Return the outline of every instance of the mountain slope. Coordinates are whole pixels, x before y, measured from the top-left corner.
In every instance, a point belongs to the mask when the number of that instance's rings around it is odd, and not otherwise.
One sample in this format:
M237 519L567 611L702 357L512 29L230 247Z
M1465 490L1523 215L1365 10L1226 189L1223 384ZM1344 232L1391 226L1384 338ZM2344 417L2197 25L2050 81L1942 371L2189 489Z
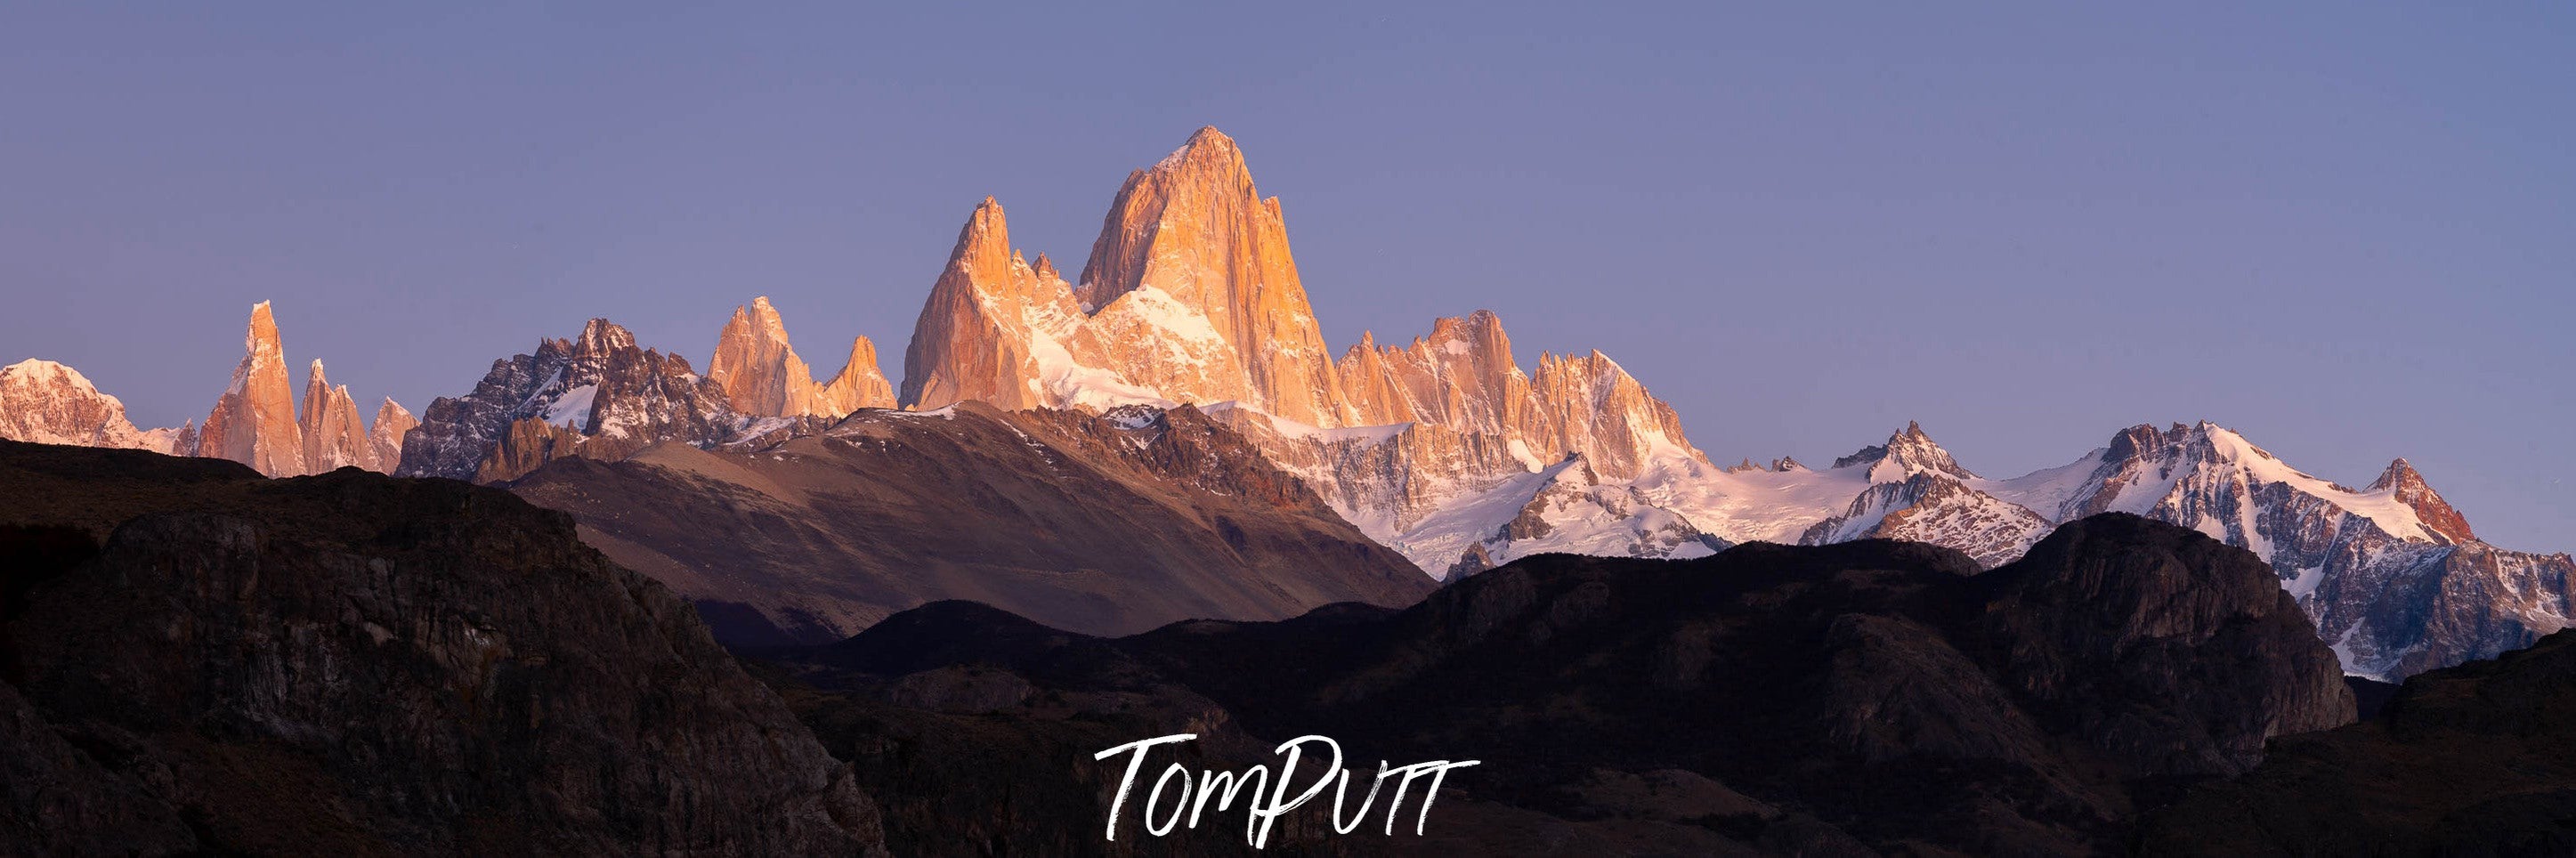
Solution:
M714 450L662 443L616 463L562 458L510 484L520 497L572 513L593 545L697 601L729 642L765 645L838 639L898 610L941 599L976 598L1079 632L1129 633L1189 617L1279 618L1339 600L1406 605L1430 589L1432 582L1340 520L1300 484L1192 409L1125 408L1100 417L1049 411L1006 412L971 402L934 412L863 410L823 432Z

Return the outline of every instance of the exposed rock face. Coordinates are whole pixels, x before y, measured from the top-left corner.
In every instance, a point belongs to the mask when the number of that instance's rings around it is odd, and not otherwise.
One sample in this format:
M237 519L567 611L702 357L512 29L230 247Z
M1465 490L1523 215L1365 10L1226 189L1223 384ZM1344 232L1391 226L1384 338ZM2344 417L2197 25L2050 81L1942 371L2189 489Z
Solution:
M270 476L292 476L308 472L297 412L279 333L268 301L255 304L245 337L245 355L235 371L230 384L201 426L197 454L242 462Z
M1133 403L1170 403L1156 394L1126 383L1113 368L1104 368L1104 350L1069 288L1044 255L1032 267L1010 245L1005 212L990 196L970 216L919 317L906 355L901 404L930 410L971 399L1011 410L1044 407L1086 407L1097 409Z
M1010 409L1195 404L1252 438L1277 463L1304 479L1349 520L1430 570L1444 567L1514 517L1552 482L1531 477L1575 455L1587 460L1590 482L1555 493L1570 514L1611 530L1582 534L1586 542L1687 556L1710 545L1646 494L1625 485L1661 465L1686 469L1707 463L1685 440L1677 416L1606 355L1542 356L1534 376L1520 369L1498 319L1488 312L1438 322L1430 338L1383 350L1367 339L1337 363L1331 360L1294 265L1277 200L1260 197L1234 141L1205 128L1156 166L1132 174L1113 203L1077 288L1067 286L1043 255L1033 266L1011 247L1002 208L989 197L971 216L919 319L906 359L902 403L927 410L971 399Z
M1597 350L1582 357L1542 354L1534 379L1517 365L1508 336L1496 314L1480 310L1466 317L1437 319L1430 336L1401 347L1377 347L1370 336L1346 353L1338 365L1364 424L1429 424L1466 434L1494 436L1508 449L1520 451L1521 470L1535 470L1573 453L1583 455L1603 478L1622 481L1637 478L1657 456L1698 457L1682 434L1678 416L1618 365Z
M1433 587L1429 579L1343 522L1292 477L1271 466L1241 439L1186 408L1169 412L1134 406L1097 416L1065 411L1002 412L972 401L938 412L863 411L819 434L803 434L707 451L667 443L615 464L561 458L511 484L522 498L572 513L593 545L698 601L724 639L746 644L820 643L844 637L896 611L941 599L975 597L1076 630L1123 634L1196 617L1280 618L1339 600L1406 605Z
M420 422L406 409L388 396L380 405L369 430L369 446L377 464L375 470L390 472L399 466L405 437Z
M843 369L817 391L813 415L837 418L864 408L897 408L897 400L891 383L881 371L875 347L866 336L854 337L849 356Z
M782 320L765 295L755 299L748 309L739 306L720 333L718 345L709 363L707 378L725 391L728 403L738 413L753 416L798 416L815 413L817 388L808 367L791 346Z
M1832 465L1836 468L1866 466L1874 484L1897 481L1915 475L1932 475L1961 481L1978 479L1977 475L1960 466L1947 451L1931 440L1917 422L1910 422L1904 430L1895 434L1883 445L1866 447L1850 456L1838 458Z
M1098 736L1203 735L1189 766L1227 769L1263 761L1284 736L1331 735L1365 771L1373 760L1482 759L1447 779L1427 837L1331 837L1315 817L1282 821L1291 848L1466 854L2103 854L2123 847L2135 809L2180 782L2244 772L2266 735L2350 721L2352 705L2327 650L2256 559L2171 525L2124 517L2078 523L2023 562L1982 573L1968 557L1930 546L1872 541L1821 547L1741 546L1712 557L1673 563L1547 554L1458 581L1402 613L1339 605L1279 623L1188 622L1113 641L1053 631L982 606L943 602L892 617L847 642L792 657L800 676L824 689L795 699L826 744L859 760L864 776L943 796L936 804L900 800L888 813L890 842L941 855L997 835L1039 844L1098 826L1110 792L1098 784L994 775L1020 747L1074 750ZM1208 852L1241 835L1236 826L1201 826L1139 847Z
M11 671L0 697L1 766L61 779L0 786L0 853L36 854L99 849L224 854L861 854L878 844L874 806L783 706L712 641L685 603L577 542L571 521L492 490L346 471L298 480L260 481L244 469L131 453L0 444L0 496L12 499L5 522L54 525L93 555L37 569L0 630Z
M1936 544L1966 552L1984 566L2000 565L2022 556L2049 528L2049 522L2035 513L1972 488L1944 471L1906 473L1900 481L1871 483L1841 514L1812 526L1800 537L1799 544L1816 545L1867 538L1895 539Z
M1235 141L1211 127L1198 130L1182 147L1151 168L1130 174L1106 216L1075 294L1103 341L1122 345L1116 367L1126 379L1180 402L1209 403L1234 401L1313 426L1340 426L1352 423L1337 374L1291 257L1278 198L1261 199Z
M298 422L299 432L303 440L302 458L308 470L318 473L349 466L382 472L390 469L377 461L374 446L345 385L334 387L328 383L323 362L317 359L311 365Z
M2423 480L2422 476L2404 458L2393 461L2377 480L2365 489L2365 493L2390 492L2393 499L2412 510L2431 541L2442 544L2453 544L2478 541L2464 516L2451 506Z
M1002 208L989 197L969 219L921 315L906 357L902 404L929 410L972 399L1008 409L1196 405L1252 438L1277 463L1303 478L1348 519L1429 569L1440 569L1513 518L1550 483L1530 476L1579 454L1606 492L1589 483L1556 493L1581 518L1628 531L1583 534L1588 543L1634 545L1649 553L1704 552L1709 542L1624 484L1664 461L1706 464L1683 437L1677 416L1605 355L1542 356L1535 377L1521 370L1493 313L1440 320L1430 338L1383 350L1367 339L1337 363L1331 359L1296 271L1277 200L1260 197L1235 141L1205 128L1157 165L1131 175L1112 205L1077 289L1066 284L1043 255L1033 266L1011 247Z
M82 374L58 363L33 359L0 369L0 439L81 446L145 449L174 455L224 458L245 463L270 476L289 476L349 466L385 471L393 464L380 456L345 388L328 385L320 360L313 363L301 409L292 393L279 333L268 301L254 305L245 340L245 355L202 428L192 420L178 428L138 430L127 420L122 402L97 390Z
M750 422L729 407L724 389L693 372L685 357L637 347L630 332L604 319L592 319L576 340L542 340L535 354L498 361L470 395L438 398L428 408L419 427L407 435L398 474L492 481L512 479L553 458L570 455L616 460L662 440L710 446L731 438Z
M0 369L0 439L52 444L143 449L172 453L182 430L138 430L128 419L121 400L97 390L85 376L68 366L50 361L30 359Z
M1677 415L1610 359L1597 352L1579 358L1542 354L1535 377L1520 370L1498 317L1482 311L1436 322L1431 335L1401 347L1379 347L1368 335L1337 364L1359 419L1378 426L1323 431L1242 409L1217 412L1334 503L1345 516L1427 569L1442 569L1467 552L1480 552L1498 562L1547 550L1688 558L1729 543L1709 538L1642 481L1660 471L1713 469L1683 435ZM1548 521L1545 531L1527 526Z
M2560 855L2576 853L2576 768L2576 632L2560 631L2523 650L2411 676L2380 716L2360 724L2281 740L2261 767L2240 780L2205 786L2144 824L2137 854L2198 856L2419 855Z
M827 384L817 384L806 364L792 348L781 316L764 296L737 311L722 331L707 377L726 392L728 404L735 412L752 417L818 417L836 419L861 408L887 408L895 405L891 387L878 368L873 345L863 336L853 342L849 363Z

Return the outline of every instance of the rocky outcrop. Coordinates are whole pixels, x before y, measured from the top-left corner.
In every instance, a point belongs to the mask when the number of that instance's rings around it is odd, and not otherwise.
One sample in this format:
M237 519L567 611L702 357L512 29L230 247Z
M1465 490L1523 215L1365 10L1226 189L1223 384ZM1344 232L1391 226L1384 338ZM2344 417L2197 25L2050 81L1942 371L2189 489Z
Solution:
M318 473L348 466L383 472L391 468L380 464L361 417L345 385L334 387L328 383L322 361L316 360L311 363L298 421L299 432L303 440L302 458L308 470Z
M783 321L766 296L760 296L748 308L738 307L720 333L718 344L708 365L707 378L723 390L733 411L750 416L799 416L815 413L817 387L807 366L791 347Z
M2011 641L2001 673L2010 686L2041 702L2040 716L2064 733L2085 737L2133 778L2167 775L2238 775L2261 762L2267 738L2339 727L2356 719L2355 701L2334 655L2259 557L2188 530L2114 512L2061 526L2019 561L1988 574L1993 586L1985 621L2000 640Z
M197 455L240 461L270 476L291 476L306 473L304 446L280 336L268 301L255 303L245 337L245 355L234 372L230 384L201 425Z
M379 471L390 472L400 465L405 436L420 423L410 412L388 396L381 404L370 425L368 442Z
M882 373L874 344L865 335L854 338L845 367L817 391L812 415L837 418L864 408L895 408L898 404L892 384Z
M1278 470L1237 436L1189 409L1121 408L1099 415L1068 411L1002 412L977 401L934 412L863 411L827 428L709 450L664 444L617 463L561 458L509 484L522 498L571 513L601 550L697 601L724 639L743 644L819 643L844 637L898 610L941 599L976 598L1080 631L1122 634L1197 617L1280 618L1339 600L1403 606L1430 590L1433 582L1338 518L1295 478Z
M470 395L434 399L418 427L407 434L398 474L492 481L514 478L550 459L570 455L614 460L665 440L711 446L734 437L750 422L731 409L724 388L694 373L684 357L638 347L629 331L604 319L592 319L575 340L542 340L536 352L498 361Z
M2274 744L2263 765L2242 779L2204 786L2144 824L2136 854L2190 856L2434 855L2565 855L2576 849L2576 712L2576 632L2560 631L2522 650L2411 676L2376 719L2330 731L2285 738Z
M1085 406L1096 409L1138 402L1163 402L1160 397L1129 384L1101 364L1102 349L1070 290L1044 255L1032 267L1010 244L1005 211L989 196L971 214L921 312L905 357L905 375L899 402L906 408L935 409L971 399L1009 410Z
M37 569L12 563L11 600L0 633L10 671L0 690L0 765L13 773L0 790L0 853L31 854L108 850L149 854L863 854L879 843L873 805L782 704L715 645L686 604L579 543L571 521L495 491L450 482L398 480L353 470L277 482L142 454L0 444L0 514L7 523L61 523L91 554Z
M1402 346L1379 347L1369 335L1336 365L1360 419L1378 426L1324 430L1241 408L1217 412L1317 489L1351 520L1429 570L1441 569L1472 549L1499 561L1542 551L1578 551L1650 556L1694 556L1726 541L1701 539L1705 532L1671 507L1671 499L1638 482L1659 470L1715 470L1682 434L1679 418L1616 363L1597 352L1577 358L1542 354L1535 377L1519 368L1500 320L1490 311L1436 321L1431 335ZM1535 540L1503 530L1511 521L1535 516L1553 522L1551 539ZM1577 459L1584 467L1568 472L1561 465Z
M808 366L792 349L782 318L764 295L745 308L739 306L720 334L719 341L706 377L723 390L733 411L751 417L816 417L836 419L861 408L888 408L896 404L890 386L878 368L873 345L863 336L854 341L848 363L829 383L816 383Z
M1522 470L1533 470L1575 453L1584 456L1605 479L1625 481L1639 476L1656 457L1698 458L1683 436L1678 416L1617 364L1596 350L1585 356L1541 355L1535 377L1520 369L1498 316L1481 310L1466 317L1437 319L1431 334L1401 347L1378 347L1371 335L1347 352L1338 365L1364 425L1421 424L1441 426L1462 434L1495 436L1504 447L1521 451Z
M30 359L0 369L0 439L52 444L143 449L172 453L186 434L189 444L179 452L194 451L193 430L138 430L128 419L121 400L99 391L85 376L68 366L51 361Z

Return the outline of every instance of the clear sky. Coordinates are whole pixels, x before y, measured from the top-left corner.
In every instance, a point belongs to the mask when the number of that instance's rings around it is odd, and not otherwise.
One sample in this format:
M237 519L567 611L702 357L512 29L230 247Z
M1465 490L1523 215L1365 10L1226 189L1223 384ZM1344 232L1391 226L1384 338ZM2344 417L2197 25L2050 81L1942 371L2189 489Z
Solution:
M770 294L807 357L828 375L854 333L877 339L889 376L963 218L988 193L1006 205L1017 244L1077 270L1118 183L1209 123L1232 134L1283 208L1306 284L1334 346L1424 333L1435 315L1497 310L1522 351L1605 349L1677 407L1710 456L1830 460L1916 419L1972 469L2003 476L2070 461L2132 423L2214 419L2316 474L2358 486L2406 455L2496 543L2533 550L2576 550L2576 343L2576 4L2405 4L1794 4L1798 9L1470 4L1445 9L1212 2L1187 6L883 4L701 9L523 4L165 4L155 12L97 4L9 4L0 17L0 363L38 355L81 368L149 427L204 415L238 358L248 304L273 298L292 362L318 357L367 405L388 394L413 407L469 389L493 361L603 314L701 365L733 306Z

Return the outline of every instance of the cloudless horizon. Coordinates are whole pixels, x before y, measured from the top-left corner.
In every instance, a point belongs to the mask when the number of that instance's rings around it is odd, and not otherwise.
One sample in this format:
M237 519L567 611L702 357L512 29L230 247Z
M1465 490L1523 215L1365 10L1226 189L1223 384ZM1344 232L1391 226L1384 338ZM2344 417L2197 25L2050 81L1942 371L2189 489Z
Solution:
M660 4L413 9L260 3L147 11L70 5L0 10L0 295L0 365L39 356L79 368L147 428L203 418L238 361L250 304L273 300L298 388L315 357L371 412L384 395L413 409L468 391L493 362L604 315L702 370L727 315L759 294L778 304L801 355L826 379L863 334L897 383L913 322L968 212L988 194L1006 206L1014 245L1077 272L1120 182L1210 124L1239 141L1264 195L1280 196L1301 275L1332 347L1420 336L1437 316L1496 310L1528 368L1541 351L1604 350L1679 410L1693 442L1720 463L1791 455L1818 466L1916 420L1969 468L1997 477L2065 464L2133 424L2215 420L2313 474L2358 487L2405 456L2495 544L2537 552L2576 550L2576 341L2576 167L2563 151L2576 132L2576 6L2514 3L2467 8L1993 5L1964 11L1899 5L1737 11L1682 4L1575 10L1509 4L1395 11L1368 5L692 9Z

